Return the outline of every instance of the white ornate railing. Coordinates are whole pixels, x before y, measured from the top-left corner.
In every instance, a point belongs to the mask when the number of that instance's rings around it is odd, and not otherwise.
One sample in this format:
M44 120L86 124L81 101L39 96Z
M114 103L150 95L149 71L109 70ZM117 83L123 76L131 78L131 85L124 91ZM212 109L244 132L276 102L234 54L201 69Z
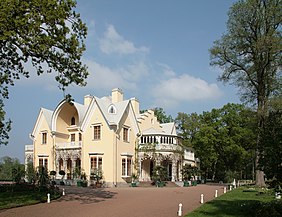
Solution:
M33 151L34 150L34 146L32 145L25 145L25 151Z
M68 142L60 143L56 143L56 149L70 149L81 148L82 146L82 141L77 141L79 142Z
M140 144L139 147L139 151L154 151L152 150L159 151L171 151L176 152L174 151L180 152L182 151L182 147L176 144L167 144L161 143L163 144L154 144L156 145L150 144Z

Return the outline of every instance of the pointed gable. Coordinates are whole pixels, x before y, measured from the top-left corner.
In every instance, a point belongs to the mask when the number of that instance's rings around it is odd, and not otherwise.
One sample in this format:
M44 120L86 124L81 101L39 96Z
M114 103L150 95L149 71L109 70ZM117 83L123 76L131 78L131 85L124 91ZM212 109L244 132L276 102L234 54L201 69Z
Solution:
M168 135L177 135L176 130L175 123L173 122L169 123L166 123L160 124L164 132Z
M37 118L36 123L32 132L31 135L34 136L37 134L39 129L40 129L43 122L44 121L46 121L47 124L50 130L51 130L51 124L53 111L43 108L41 108L39 112L39 114Z
M109 125L118 125L129 103L129 100L125 100L120 102L112 103L112 102L109 97L104 97L100 99L96 97L95 98L95 99L103 114ZM109 107L114 105L116 112L112 113L109 112Z

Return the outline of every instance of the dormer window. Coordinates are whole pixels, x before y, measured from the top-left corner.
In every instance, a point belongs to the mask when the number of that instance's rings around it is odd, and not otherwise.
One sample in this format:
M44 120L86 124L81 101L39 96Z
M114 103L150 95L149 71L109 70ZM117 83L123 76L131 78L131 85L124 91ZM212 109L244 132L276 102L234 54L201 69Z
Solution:
M71 125L75 125L75 118L73 116L71 119Z
M116 109L114 105L110 105L108 109L108 113L111 114L116 114Z

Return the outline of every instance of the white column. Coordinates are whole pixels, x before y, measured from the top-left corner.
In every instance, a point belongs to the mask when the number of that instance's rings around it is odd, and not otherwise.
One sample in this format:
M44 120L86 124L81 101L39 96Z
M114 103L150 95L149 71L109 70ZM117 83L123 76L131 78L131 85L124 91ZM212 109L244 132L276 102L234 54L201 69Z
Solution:
M176 171L177 173L177 162L174 158L172 161L172 180L170 181L175 182L177 177Z

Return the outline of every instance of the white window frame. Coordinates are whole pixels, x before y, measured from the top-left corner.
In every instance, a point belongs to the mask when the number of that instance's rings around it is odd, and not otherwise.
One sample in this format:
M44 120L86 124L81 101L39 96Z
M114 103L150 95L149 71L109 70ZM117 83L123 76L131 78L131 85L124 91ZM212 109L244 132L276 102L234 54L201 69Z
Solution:
M42 145L46 145L48 141L48 132L46 131L42 131L41 134L41 143ZM45 142L44 139L44 135L46 135Z
M100 141L102 138L102 124L100 123L96 123L98 124L93 124L92 123L91 128L93 128L92 134L93 132L92 136L93 135L92 141ZM100 127L100 138L96 139L95 136L95 127Z
M127 178L131 176L132 174L133 159L133 155L127 154L121 154L121 177L123 178ZM125 174L123 174L123 160L125 160ZM128 161L130 158L130 170L128 175Z
M89 161L90 167L89 166L90 170L90 175L91 173L91 169L98 169L99 167L99 158L103 159L102 160L102 163L100 169L103 170L103 161L104 161L103 157L103 153L89 153ZM94 168L91 168L92 167L91 158L96 158L96 164Z
M41 158L43 162L42 166L48 170L49 158L48 156L40 155L38 157L38 166L40 166L39 161L40 163ZM47 161L47 166L46 168L45 161L46 159Z
M123 142L129 143L130 141L130 127L126 126L123 126L122 134L123 140ZM124 135L125 135L124 132L125 129L127 129L127 140L125 140Z

